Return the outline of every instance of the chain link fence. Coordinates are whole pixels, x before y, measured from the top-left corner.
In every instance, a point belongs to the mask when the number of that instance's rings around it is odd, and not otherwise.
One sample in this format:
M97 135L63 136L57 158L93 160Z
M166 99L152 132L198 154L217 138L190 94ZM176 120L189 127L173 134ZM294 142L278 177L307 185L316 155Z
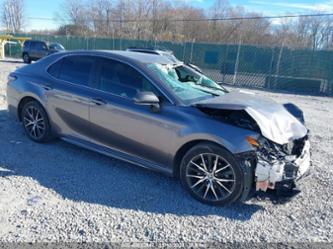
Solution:
M59 36L43 35L30 35L19 35L22 36L27 36L33 39L51 42L60 42L67 50L84 49L124 50L130 47L159 48L165 49L173 51L176 57L185 62L194 64L201 68L207 75L219 83L237 86L253 88L261 88L305 94L333 96L333 51L302 49L290 49L283 46L275 47L253 46L243 44L240 40L238 44L222 44L187 42L168 42L137 40L117 39L108 38L88 37ZM6 57L21 57L21 48L19 45L7 44L5 48Z

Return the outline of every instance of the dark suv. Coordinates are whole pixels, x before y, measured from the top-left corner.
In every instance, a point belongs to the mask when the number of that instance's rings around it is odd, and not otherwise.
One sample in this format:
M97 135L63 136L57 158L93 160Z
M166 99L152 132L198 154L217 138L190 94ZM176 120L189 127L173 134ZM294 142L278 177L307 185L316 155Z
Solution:
M32 40L28 40L24 42L23 49L22 57L24 62L26 63L30 63L43 57L53 53L65 50L63 46L62 45L58 43L54 43L48 44L47 42L41 41Z

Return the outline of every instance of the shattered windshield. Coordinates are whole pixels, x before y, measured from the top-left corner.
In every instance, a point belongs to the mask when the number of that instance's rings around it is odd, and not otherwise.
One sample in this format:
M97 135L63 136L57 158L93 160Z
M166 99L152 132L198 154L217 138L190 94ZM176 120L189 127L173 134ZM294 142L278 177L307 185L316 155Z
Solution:
M197 72L185 65L184 64L174 65L171 64L165 65L155 63L153 64L148 64L148 68L156 74L177 96L183 101L187 103L201 100L209 98L216 96L220 96L225 94L224 89L215 82L204 75Z

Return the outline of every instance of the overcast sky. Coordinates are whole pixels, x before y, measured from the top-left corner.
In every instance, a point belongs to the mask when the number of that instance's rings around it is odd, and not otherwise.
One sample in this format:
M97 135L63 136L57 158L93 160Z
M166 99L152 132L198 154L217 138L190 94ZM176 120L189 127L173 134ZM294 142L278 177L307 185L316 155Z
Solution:
M250 11L260 12L266 15L278 15L288 13L302 14L316 11L333 12L333 0L284 0L280 1L276 0L229 0L229 3L234 6L238 5L243 6ZM54 19L56 11L59 11L60 7L64 0L25 0L26 14L27 17L39 17ZM25 30L38 29L55 29L60 24L52 20L41 20L29 19ZM207 9L211 6L214 0L175 0L181 2L185 2L196 7L201 7Z

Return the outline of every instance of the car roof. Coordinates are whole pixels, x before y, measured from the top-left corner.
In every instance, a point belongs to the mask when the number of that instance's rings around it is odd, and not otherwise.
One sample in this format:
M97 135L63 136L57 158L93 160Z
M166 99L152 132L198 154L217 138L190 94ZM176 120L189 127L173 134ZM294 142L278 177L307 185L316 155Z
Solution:
M174 62L167 58L159 55L142 53L138 52L129 51L113 50L74 50L72 51L62 52L58 54L61 55L69 54L74 55L89 55L94 56L92 55L118 58L124 60L128 60L137 63L141 63L146 64L150 63L167 64L174 64Z
M128 51L134 51L146 53L158 54L162 55L160 54L172 54L174 53L170 50L163 49L151 48L143 48L131 47L126 50Z
M29 43L34 42L38 42L47 43L45 41L37 40L27 40L24 42L31 42Z

